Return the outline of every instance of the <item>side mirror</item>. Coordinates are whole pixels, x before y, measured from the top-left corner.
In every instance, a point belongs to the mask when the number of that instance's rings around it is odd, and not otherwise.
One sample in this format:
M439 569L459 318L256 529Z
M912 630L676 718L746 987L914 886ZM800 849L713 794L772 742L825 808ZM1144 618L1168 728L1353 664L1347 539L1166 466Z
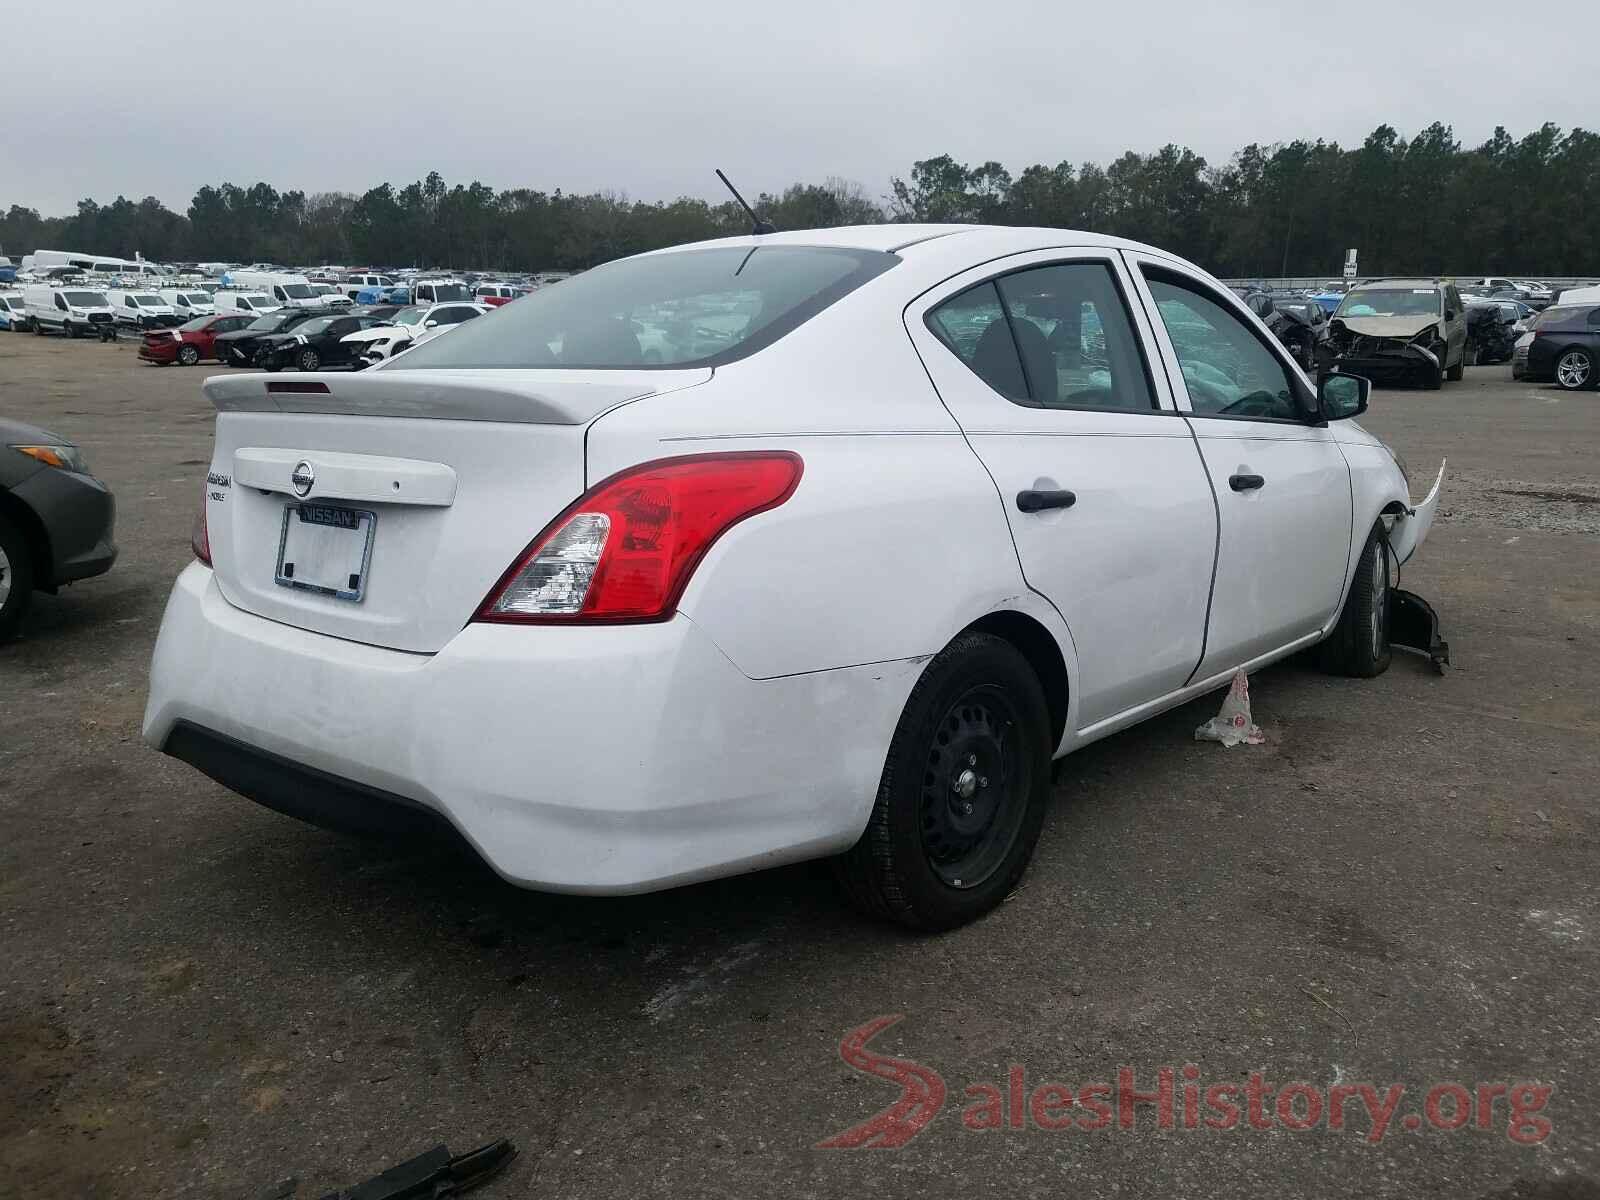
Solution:
M1319 376L1317 386L1317 399L1319 414L1324 421L1332 421L1352 418L1367 411L1372 382L1363 377L1341 373L1324 373Z
M1446 308L1443 314L1444 320L1449 321L1456 319L1461 314L1450 308Z
M439 323L437 320L429 320L425 322L424 327L430 329L438 327Z

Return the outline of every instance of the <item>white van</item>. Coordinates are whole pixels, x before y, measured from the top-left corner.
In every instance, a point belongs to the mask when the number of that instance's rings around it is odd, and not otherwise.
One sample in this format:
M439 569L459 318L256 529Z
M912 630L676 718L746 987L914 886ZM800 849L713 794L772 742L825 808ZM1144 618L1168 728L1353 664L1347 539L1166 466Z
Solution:
M36 332L59 331L72 338L88 334L104 336L113 330L115 317L106 297L97 291L82 287L61 287L48 284L29 284L24 291L25 314Z
M142 260L130 260L107 256L99 256L70 251L36 250L32 256L24 256L23 265L36 271L54 267L71 267L81 271L109 275L130 275L153 278L164 277L166 273L155 264Z
M162 289L158 294L167 303L186 321L199 316L215 314L216 310L210 293L201 289L197 284L178 289Z
M309 280L303 275L284 273L238 270L229 273L223 277L224 286L237 290L257 291L267 294L281 307L323 307L324 300L310 285Z
M396 279L388 275L372 273L354 273L346 276L339 288L353 301L357 299L359 293L366 288L375 288L388 289L398 286Z
M473 296L465 283L457 279L447 278L419 278L410 287L410 301L412 306L425 306L437 303L454 302L472 303Z
M268 295L260 292L246 292L223 289L215 292L211 298L217 313L260 314L273 311L282 306Z
M129 289L110 289L105 295L113 312L117 323L139 329L171 328L183 323L184 319L157 292Z

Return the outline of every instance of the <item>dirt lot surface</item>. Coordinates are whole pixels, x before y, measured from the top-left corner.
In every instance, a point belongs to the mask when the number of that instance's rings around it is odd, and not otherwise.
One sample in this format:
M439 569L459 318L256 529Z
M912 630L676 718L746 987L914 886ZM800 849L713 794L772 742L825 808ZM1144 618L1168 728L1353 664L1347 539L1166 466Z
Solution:
M207 371L141 366L131 347L0 335L0 411L77 439L118 498L121 559L110 575L40 600L20 639L0 653L0 1197L317 1196L444 1140L458 1151L505 1134L523 1155L483 1196L1230 1194L1481 1197L1600 1196L1600 687L1600 396L1511 383L1506 366L1476 368L1441 392L1381 390L1366 421L1409 459L1418 489L1448 454L1447 490L1432 537L1404 577L1441 612L1456 666L1442 678L1409 656L1376 681L1335 680L1287 663L1252 680L1265 746L1225 749L1191 740L1218 700L1198 701L1071 757L1026 886L986 921L944 937L913 937L843 913L824 869L812 865L627 901L565 898L516 891L464 856L389 849L317 831L243 801L139 742L147 664L170 581L189 558L188 536L210 452L211 413L196 386ZM1264 1101L1269 1128L1184 1128L1185 1064L1203 1089L1221 1083L1406 1086L1384 1137L1354 1098L1342 1128L1291 1132ZM870 1049L927 1067L947 1092L941 1112L901 1149L817 1147L898 1099L900 1086L840 1061L846 1032L897 1013ZM1012 1103L1012 1067L1027 1093L1050 1081L1078 1090L1131 1068L1138 1090L1156 1092L1161 1067L1177 1071L1175 1130L1143 1103L1132 1128L1045 1130ZM1509 1097L1489 1095L1486 1128L1411 1128L1435 1084L1552 1086L1538 1124L1511 1126ZM1002 1127L975 1132L991 1101L990 1084ZM1457 1097L1446 1091L1433 1114L1449 1125Z

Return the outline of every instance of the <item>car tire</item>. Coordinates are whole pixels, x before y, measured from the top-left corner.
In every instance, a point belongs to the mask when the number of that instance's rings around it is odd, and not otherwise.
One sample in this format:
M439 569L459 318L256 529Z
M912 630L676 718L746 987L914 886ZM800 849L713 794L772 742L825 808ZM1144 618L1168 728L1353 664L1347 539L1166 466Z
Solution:
M201 357L198 347L194 345L185 343L178 348L177 359L179 364L189 367L198 365Z
M1332 633L1318 648L1318 664L1326 673L1362 678L1376 677L1388 669L1391 659L1389 628L1390 585L1389 576L1390 549L1382 521L1375 524L1365 544L1343 609Z
M69 339L76 339L79 335L77 328L70 322L64 322L63 329Z
M0 641L5 641L14 636L27 610L31 605L34 582L32 561L27 543L13 524L0 515Z
M994 636L974 632L961 635L929 662L911 693L891 741L872 812L857 844L834 861L836 877L849 900L865 913L923 931L945 930L970 922L998 905L1013 889L1029 863L1041 831L1050 792L1051 727L1043 688L1028 662L1013 645Z
M1561 352L1557 359L1554 371L1555 383L1564 390L1575 391L1596 387L1596 371L1595 356L1589 351L1575 346Z
M314 348L305 347L296 355L296 367L303 372L313 372L318 370L321 364L320 356Z
M38 336L43 336L46 334L46 330L42 323L35 322L33 326L33 332Z

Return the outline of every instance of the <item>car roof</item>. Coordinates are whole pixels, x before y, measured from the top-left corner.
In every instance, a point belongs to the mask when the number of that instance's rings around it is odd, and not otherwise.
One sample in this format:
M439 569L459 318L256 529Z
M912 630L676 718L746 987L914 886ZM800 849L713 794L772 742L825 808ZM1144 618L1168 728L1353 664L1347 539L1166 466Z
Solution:
M1358 287L1362 288L1373 287L1402 287L1436 289L1446 285L1447 281L1443 281L1436 279L1414 278L1379 278L1362 282Z

